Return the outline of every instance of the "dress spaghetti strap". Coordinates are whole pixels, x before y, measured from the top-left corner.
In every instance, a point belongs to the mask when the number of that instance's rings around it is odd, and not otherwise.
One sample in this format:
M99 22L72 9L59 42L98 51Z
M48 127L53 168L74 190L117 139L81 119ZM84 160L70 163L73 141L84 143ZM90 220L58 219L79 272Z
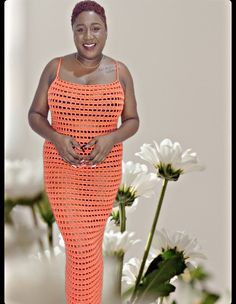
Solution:
M62 58L60 57L57 69L56 74L57 79L58 78L61 64Z

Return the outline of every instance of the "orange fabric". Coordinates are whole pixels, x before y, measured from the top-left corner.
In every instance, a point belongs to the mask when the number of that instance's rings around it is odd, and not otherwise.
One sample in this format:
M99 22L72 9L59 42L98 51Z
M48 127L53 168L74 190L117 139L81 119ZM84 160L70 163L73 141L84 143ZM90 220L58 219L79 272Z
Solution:
M53 144L46 139L43 146L44 172L44 185L56 222L65 242L66 263L65 272L65 291L67 304L101 304L103 281L103 264L102 247L105 225L112 210L122 175L122 162L123 146L122 142L115 145L103 162L94 167L85 166L75 168L63 161ZM116 72L117 78L114 82L106 84L100 84L84 85L63 80L59 76L61 62L60 58L56 76L48 91L48 103L51 115L51 124L56 131L62 134L72 136L82 145L86 143L95 136L106 134L117 129L117 123L124 105L124 93L118 77L118 70L116 62ZM94 149L94 145L83 152L75 147L76 152L89 154Z

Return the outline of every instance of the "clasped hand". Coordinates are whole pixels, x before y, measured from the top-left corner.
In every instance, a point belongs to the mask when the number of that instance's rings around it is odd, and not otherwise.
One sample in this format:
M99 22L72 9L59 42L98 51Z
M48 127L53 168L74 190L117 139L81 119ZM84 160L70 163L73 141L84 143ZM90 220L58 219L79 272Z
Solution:
M67 162L71 165L78 166L84 164L93 166L98 164L102 162L106 157L114 146L115 142L113 133L108 134L95 137L91 140L85 145L81 146L73 137L60 134L58 134L57 139L53 142L63 160ZM89 155L83 156L75 152L73 148L78 148L82 150L82 151L86 151L87 147L95 146Z

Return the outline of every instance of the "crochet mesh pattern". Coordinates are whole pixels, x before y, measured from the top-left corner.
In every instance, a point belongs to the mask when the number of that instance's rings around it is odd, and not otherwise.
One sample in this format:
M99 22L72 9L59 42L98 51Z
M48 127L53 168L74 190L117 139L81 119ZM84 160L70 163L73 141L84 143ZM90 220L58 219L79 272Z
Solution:
M103 277L103 265L102 244L106 222L112 210L122 175L122 162L123 146L122 142L115 144L103 162L96 165L96 167L86 166L74 168L63 160L53 144L45 139L43 146L44 174L44 185L56 222L64 240L66 257L65 276L65 291L67 304L101 304ZM94 137L111 132L117 129L117 123L124 105L124 93L118 77L118 67L116 61L116 81L105 84L94 84L84 85L63 80L58 77L62 58L60 58L55 79L50 86L48 92L48 103L51 114L52 127L59 133L66 135L73 136L81 145L85 144ZM80 149L74 148L78 153L88 155L95 147L88 147L83 153Z

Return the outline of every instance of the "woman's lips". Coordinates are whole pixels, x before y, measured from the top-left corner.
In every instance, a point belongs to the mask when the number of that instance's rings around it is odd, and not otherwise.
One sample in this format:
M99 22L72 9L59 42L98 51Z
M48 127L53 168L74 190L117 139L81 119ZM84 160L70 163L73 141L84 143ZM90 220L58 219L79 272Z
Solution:
M91 44L86 43L82 45L84 46L83 47L87 50L92 50L96 47L96 43L89 43Z

